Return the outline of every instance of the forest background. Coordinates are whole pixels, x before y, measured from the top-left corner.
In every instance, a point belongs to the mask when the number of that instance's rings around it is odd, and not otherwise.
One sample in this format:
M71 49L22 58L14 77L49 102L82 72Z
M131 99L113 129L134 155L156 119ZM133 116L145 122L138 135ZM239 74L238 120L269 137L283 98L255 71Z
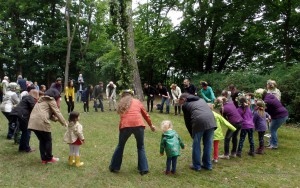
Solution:
M282 103L288 108L291 121L300 122L300 96L298 87L300 83L300 67L299 63L300 55L300 2L296 0L254 0L250 1L234 0L151 0L144 1L131 11L132 0L65 0L43 1L39 0L23 1L12 0L6 1L0 0L0 77L8 76L11 81L15 81L18 73L30 80L49 86L57 77L77 79L79 73L84 74L85 83L96 85L100 80L106 83L111 80L117 83L119 89L131 86L141 88L141 83L147 82L155 86L159 81L168 86L172 83L177 83L180 87L184 78L190 78L195 85L199 86L199 80L206 80L213 88L217 95L230 84L234 84L241 90L252 93L256 88L265 87L267 79L276 79L279 88L282 92ZM180 23L174 25L168 14L173 11L181 12ZM132 76L132 72L137 72L138 76Z

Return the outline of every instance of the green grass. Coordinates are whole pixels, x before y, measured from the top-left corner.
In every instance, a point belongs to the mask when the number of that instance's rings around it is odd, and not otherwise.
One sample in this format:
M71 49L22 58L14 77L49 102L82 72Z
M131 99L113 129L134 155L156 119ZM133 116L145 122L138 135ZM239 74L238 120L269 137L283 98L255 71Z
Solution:
M132 136L128 141L125 148L122 167L120 172L116 174L109 172L108 167L113 153L118 141L118 130L119 116L114 112L95 112L91 108L89 114L82 113L80 117L80 121L84 127L84 134L86 138L86 143L80 147L81 159L84 163L84 166L79 168L68 166L67 162L69 150L68 145L63 142L63 136L66 130L60 124L52 122L53 151L54 156L60 157L60 161L55 164L42 165L40 160L38 148L38 140L32 132L31 141L31 146L37 149L37 151L29 154L18 152L18 146L14 145L12 141L6 140L7 126L7 121L3 115L0 115L0 141L1 145L0 150L0 187L167 187L279 187L299 187L300 162L299 141L300 129L289 126L285 126L279 129L279 138L280 148L277 150L266 151L266 155L256 155L254 158L246 155L249 146L247 142L245 144L242 158L238 158L227 160L219 160L219 163L214 165L212 171L205 171L195 172L189 169L188 165L191 163L191 147L192 141L185 127L183 117L178 117L173 115L159 114L158 111L151 113L151 119L158 129L155 133L151 132L148 126L145 131L145 145L149 166L150 173L144 176L140 176L137 169L137 156L135 138ZM181 155L178 160L177 167L178 174L173 176L168 176L161 174L165 167L166 156L161 157L159 154L159 148L161 133L159 128L161 121L169 118L174 123L174 128L181 136L186 145L186 149L181 151ZM75 111L83 112L82 103L75 103ZM66 106L62 100L62 112L67 119ZM223 141L220 144L220 152L223 152ZM256 135L255 143L258 143ZM107 110L107 102L105 106Z

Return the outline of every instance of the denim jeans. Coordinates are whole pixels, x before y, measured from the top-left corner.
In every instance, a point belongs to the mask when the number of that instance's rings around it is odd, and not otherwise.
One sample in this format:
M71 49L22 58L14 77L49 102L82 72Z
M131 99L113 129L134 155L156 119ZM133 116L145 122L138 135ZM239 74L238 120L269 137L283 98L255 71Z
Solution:
M99 105L102 112L104 111L103 100L103 98L101 97L97 98L95 101L94 99L94 106L96 113L98 110L98 108L97 99L99 100Z
M252 152L253 154L254 150L254 145L253 130L252 128L248 129L243 129L241 130L239 143L238 150L237 152L240 153L242 152L244 142L247 135L248 133L248 137L250 148L250 152Z
M53 158L52 151L52 139L51 132L47 132L43 131L33 130L37 137L39 141L39 147L41 159L43 161L48 161L52 159Z
M272 119L270 126L270 134L271 132L270 144L271 146L278 147L278 140L277 131L280 126L284 123L285 123L288 118L288 116L285 117L277 119Z
M193 166L195 170L200 170L202 166L203 167L207 169L212 169L211 156L213 142L214 130L216 129L212 128L207 130L198 132L194 134L192 150L192 156ZM203 149L202 162L203 164L201 166L201 142L200 144L202 137L203 139L203 144L204 148Z
M144 128L145 127L142 126L138 127L134 127L124 128L120 130L119 135L119 142L112 157L112 159L109 167L111 171L116 171L120 170L121 167L123 154L125 145L129 137L133 134L134 134L136 141L137 145L138 159L138 169L141 173L142 172L148 171L148 164L144 147Z
M11 113L9 112L2 112L5 117L7 118L8 122L8 128L7 139L12 139L14 135L15 127L16 126L14 121L13 123L13 117L9 115Z
M162 97L161 106L160 112L162 113L163 112L164 104L165 102L166 104L166 113L169 113L170 103L170 99L168 98Z
M178 156L174 156L172 157L168 157L166 163L166 172L170 172L170 169L172 173L175 173L176 171L177 160ZM172 165L172 171L171 168L171 163Z

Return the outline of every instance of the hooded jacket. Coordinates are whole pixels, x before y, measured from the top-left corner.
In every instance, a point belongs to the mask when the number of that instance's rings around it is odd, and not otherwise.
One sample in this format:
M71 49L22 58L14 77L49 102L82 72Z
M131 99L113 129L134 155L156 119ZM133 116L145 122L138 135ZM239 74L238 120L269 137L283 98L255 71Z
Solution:
M180 137L175 130L169 130L165 132L162 135L160 146L160 153L163 154L165 150L167 157L172 157L179 156L180 154L180 146L183 150L184 146L184 144L181 139Z
M191 136L193 137L195 133L202 131L208 130L213 128L216 129L217 127L215 118L210 108L204 100L199 98L200 97L190 95L185 102L182 107L182 109L184 113L184 118L186 126Z
M56 119L63 125L67 124L63 116L57 106L57 104L55 98L47 95L41 97L35 105L31 113L28 126L28 129L42 131L47 132L51 132L50 120L57 120ZM58 94L58 91L54 92L56 93L57 92ZM56 118L53 118L53 116L56 117ZM47 90L45 94L46 94L48 90Z
M214 116L216 120L217 125L217 129L214 132L214 138L212 139L216 140L220 140L224 139L223 131L221 126L225 126L229 129L234 132L237 129L232 125L224 118L219 114L213 111Z
M74 143L78 138L81 142L82 141L84 140L83 129L81 124L77 121L76 123L72 122L69 123L67 129L67 130L64 136L64 141L69 144L70 144Z

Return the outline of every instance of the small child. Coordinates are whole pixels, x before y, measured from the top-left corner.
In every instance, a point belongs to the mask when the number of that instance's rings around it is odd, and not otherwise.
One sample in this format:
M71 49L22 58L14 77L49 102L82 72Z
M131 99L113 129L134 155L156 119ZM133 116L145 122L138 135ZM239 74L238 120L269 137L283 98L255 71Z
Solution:
M74 111L71 111L69 117L69 122L66 133L65 133L64 137L64 141L69 144L70 149L69 156L69 165L73 165L74 161L73 160L74 154L75 156L75 163L76 167L79 167L83 165L83 162L80 162L80 160L79 149L80 145L84 143L84 138L82 125L78 122L79 120L79 113Z
M83 91L81 95L81 101L85 104L83 105L84 111L85 112L89 112L89 104L90 98L92 91L93 87L90 85L88 85Z
M266 112L265 111L265 104L263 100L258 100L256 103L257 108L256 109L253 114L253 121L255 125L255 129L258 133L259 144L259 148L257 148L256 153L257 154L264 154L264 136L265 132L267 129L267 120L269 120L271 119L269 114Z
M213 111L214 105L210 103L208 103L208 104L212 111L214 115L216 121L217 127L217 128L214 132L214 136L213 141L214 139L213 145L214 149L213 158L213 162L217 163L218 161L219 142L219 141L223 139L224 139L223 131L221 125L225 126L230 130L233 132L237 129L224 118L219 114Z
M175 175L176 171L177 158L180 154L180 146L183 150L184 148L184 143L182 142L180 137L174 129L173 131L173 126L171 121L167 120L166 120L161 123L161 128L163 133L162 135L160 147L160 155L163 156L165 150L167 157L166 166L166 170L163 172L167 175L171 173ZM172 164L172 170L170 170L171 168L171 162Z
M237 152L237 156L240 157L242 156L242 152L243 144L245 140L247 133L250 146L250 151L249 149L248 155L255 157L254 147L253 130L254 129L253 116L251 111L249 107L249 103L247 101L246 97L241 95L238 99L239 105L240 106L238 109L239 114L241 115L243 119L242 126L241 130L239 143Z

